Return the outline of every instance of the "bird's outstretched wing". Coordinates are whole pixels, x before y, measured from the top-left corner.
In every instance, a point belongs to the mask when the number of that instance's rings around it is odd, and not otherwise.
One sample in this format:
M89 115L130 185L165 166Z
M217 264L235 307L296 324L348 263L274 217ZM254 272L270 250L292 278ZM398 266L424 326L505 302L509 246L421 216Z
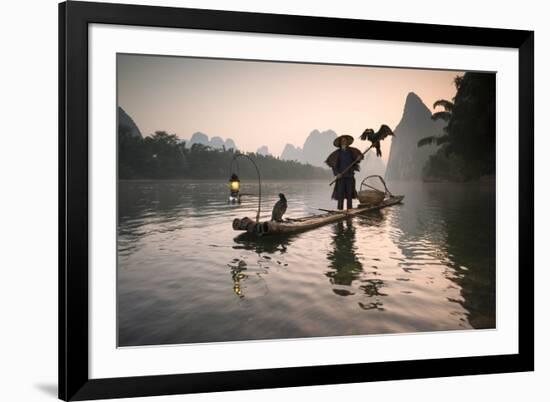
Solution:
M365 129L363 133L361 134L360 139L364 141L366 140L374 134L374 130L372 129Z
M377 140L380 141L384 139L388 136L394 136L394 135L393 131L386 125L384 124L380 126L380 128L377 133Z
M374 143L380 141L384 139L388 136L394 136L393 132L386 124L382 124L377 132L374 132L374 130L369 128L364 130L360 137L362 141L368 140Z

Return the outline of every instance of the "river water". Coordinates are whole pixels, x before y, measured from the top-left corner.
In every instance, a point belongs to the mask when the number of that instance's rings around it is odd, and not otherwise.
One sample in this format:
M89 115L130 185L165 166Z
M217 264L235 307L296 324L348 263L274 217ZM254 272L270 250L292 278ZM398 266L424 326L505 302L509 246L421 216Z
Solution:
M231 225L234 218L255 217L257 204L256 196L243 196L241 205L229 205L227 182L151 181L121 181L119 185L118 268L118 345L123 346L272 339L470 329L495 327L495 183L450 184L446 183L387 183L392 193L406 195L403 204L292 236L252 238L234 231ZM335 209L327 182L262 182L262 217L268 219L281 191L288 199L287 218L319 213L318 208ZM242 182L240 191L256 195L257 186L251 182Z

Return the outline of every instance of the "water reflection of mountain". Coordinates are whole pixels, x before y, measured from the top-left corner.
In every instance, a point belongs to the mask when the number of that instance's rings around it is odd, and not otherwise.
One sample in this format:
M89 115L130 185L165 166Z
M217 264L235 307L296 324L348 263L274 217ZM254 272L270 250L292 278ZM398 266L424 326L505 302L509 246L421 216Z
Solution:
M184 181L120 181L118 187L119 222L121 222L141 216L150 211L161 217L166 214L172 216L188 210L189 215L200 215L227 205L226 192L226 182L202 182L196 183ZM200 194L195 190L200 187Z
M120 182L118 277L119 340L121 345L183 343L410 332L490 327L494 320L494 191L454 184L390 183L389 188L396 194L405 194L404 203L339 224L333 224L289 237L246 237L232 230L231 223L235 217L255 216L257 197L243 197L243 204L227 204L227 182L149 182ZM267 182L262 187L262 219L267 219L279 192L285 193L289 202L288 217L297 217L312 213L313 208L335 208L325 182ZM257 192L253 182L243 181L241 191L252 194Z
M172 212L174 208L183 203L184 194L176 183L162 182L157 183L153 182L148 183L138 182L120 182L118 190L119 216L119 220L122 222L136 218L141 217L148 212L161 213L168 211Z
M199 219L203 217L213 217L219 213L220 209L229 207L225 198L219 195L225 195L225 183L217 182L204 182L199 184L182 181L120 181L118 185L118 234L126 239L124 243L130 246L153 232L147 229L154 224L156 230L170 231L183 228L185 226L192 226L189 221ZM196 188L200 185L201 191L197 193Z
M468 184L424 183L394 183L391 188L396 192L407 194L404 205L399 212L390 214L391 226L400 229L392 231L392 238L408 261L413 261L420 256L425 259L427 253L432 258L449 267L446 277L460 287L463 300L458 302L467 310L470 324L475 328L495 328L496 255L495 192L494 184L472 183ZM422 269L423 262L417 263L403 263L402 267L405 271ZM421 192L417 189L406 191L412 187L423 187Z
M443 197L443 215L447 223L447 240L449 252L461 268L462 274L457 278L457 282L462 288L462 294L465 300L464 305L469 312L469 322L475 328L495 328L496 310L496 217L494 185L480 185L475 184L470 188L466 187L463 191L455 195L447 193L447 197Z
M138 248L140 241L160 230L167 231L176 230L182 227L182 217L186 215L183 205L186 200L180 188L175 183L151 182L118 182L118 251L127 254ZM163 225L155 225L161 223Z

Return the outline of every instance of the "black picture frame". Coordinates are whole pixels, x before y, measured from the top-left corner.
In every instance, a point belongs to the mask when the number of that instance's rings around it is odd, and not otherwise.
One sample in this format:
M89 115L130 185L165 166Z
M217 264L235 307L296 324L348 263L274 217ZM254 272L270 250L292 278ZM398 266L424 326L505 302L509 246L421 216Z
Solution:
M70 1L59 5L59 398L66 400L81 400L298 386L526 371L534 370L534 41L534 32L528 31L314 17L149 6L96 3ZM517 354L321 366L98 379L89 379L88 269L89 265L88 220L88 25L92 23L294 35L513 48L519 50L519 183L519 258L517 263L519 282L519 341Z

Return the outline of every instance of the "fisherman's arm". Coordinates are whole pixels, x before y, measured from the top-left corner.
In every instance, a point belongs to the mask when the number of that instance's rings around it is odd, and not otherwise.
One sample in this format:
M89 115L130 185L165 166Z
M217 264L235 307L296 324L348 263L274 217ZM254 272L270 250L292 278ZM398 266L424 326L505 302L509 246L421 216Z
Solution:
M342 178L342 174L338 172L336 167L333 167L332 170L334 175L336 179L338 179Z

